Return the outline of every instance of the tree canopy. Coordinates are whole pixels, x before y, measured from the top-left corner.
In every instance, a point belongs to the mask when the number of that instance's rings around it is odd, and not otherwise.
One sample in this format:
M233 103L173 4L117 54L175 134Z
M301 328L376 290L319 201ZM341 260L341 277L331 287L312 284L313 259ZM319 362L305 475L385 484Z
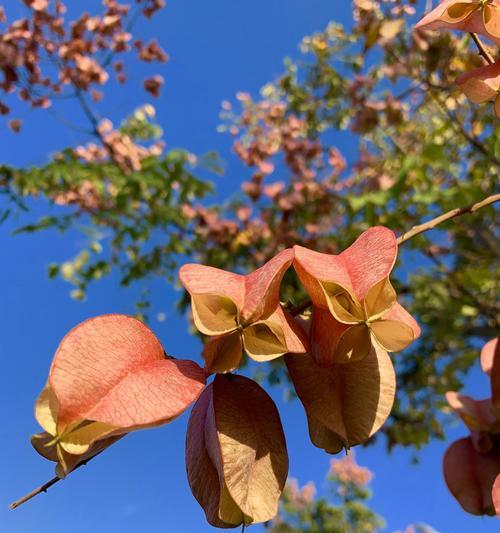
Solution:
M180 149L165 150L153 105L138 105L117 127L95 110L112 76L126 84L126 64L164 62L169 58L154 38L147 42L133 33L138 17L153 17L164 1L137 1L134 8L105 0L102 14L84 14L72 21L61 2L27 1L26 19L6 21L0 35L0 68L4 77L0 110L15 133L23 124L10 116L8 100L16 95L31 106L55 111L61 99L71 99L82 108L88 124L81 126L94 140L61 150L44 165L18 169L8 164L0 165L0 192L5 200L0 215L2 221L21 212L28 221L17 232L85 227L86 243L75 257L49 267L49 277L59 276L73 285L72 297L84 300L87 287L116 269L124 287L157 276L174 283L180 265L191 261L245 276L284 255L293 247L304 247L322 254L338 255L372 227L384 226L399 236L400 250L391 279L401 304L422 327L419 339L393 358L398 394L382 431L389 450L397 446L420 448L434 438L444 439L450 410L444 393L460 390L484 343L498 335L500 310L498 294L500 276L497 216L500 152L497 104L482 103L498 95L491 72L499 38L488 20L496 16L496 2L455 14L452 7L414 28L424 9L415 0L354 0L352 24L344 26L332 20L325 29L302 39L299 54L285 60L281 75L265 84L257 96L242 91L231 101L222 102L220 131L225 134L241 164L241 193L215 201L212 174L224 170L217 153L196 155ZM232 341L207 341L204 353L207 371L224 372L237 368L244 348L249 357L273 359L256 374L260 381L284 385L293 393L294 372L306 372L298 356L287 356L288 372L282 354L308 351L296 326L280 329L275 325L289 315L310 319L311 298L316 319L318 305L300 269L306 268L295 250L295 258L282 259L296 269L281 272L284 282L262 296L260 314L237 302L236 292L221 295L237 305L206 300L206 290L198 291L199 273L180 270L185 290L178 303L180 313L188 312L191 297L194 322L202 334L233 333ZM375 528L380 519L363 508L363 489L340 487L344 505L341 511L321 501L306 505L302 513L325 513L337 523L358 512ZM41 196L57 207L55 214L32 221L27 200ZM233 329L210 327L214 307L229 316ZM164 79L155 74L144 81L144 89L158 98ZM268 526L273 532L314 531L284 521ZM351 311L358 303L352 291L349 311L361 325L370 323L370 313ZM324 287L338 319L338 287ZM228 384L219 376L212 387L212 404ZM259 515L239 502L238 513ZM157 421L126 424L120 432ZM432 31L436 24L463 32ZM230 343L231 357L217 359ZM295 384L295 391L306 406L305 393ZM373 441L373 431L354 443ZM482 32L491 38L487 45L476 35ZM405 321L413 342L418 336L409 324ZM270 309L286 317L273 320ZM100 438L119 434L105 430ZM233 523L230 510L224 520ZM344 154L338 146L350 146ZM363 275L370 278L369 265Z

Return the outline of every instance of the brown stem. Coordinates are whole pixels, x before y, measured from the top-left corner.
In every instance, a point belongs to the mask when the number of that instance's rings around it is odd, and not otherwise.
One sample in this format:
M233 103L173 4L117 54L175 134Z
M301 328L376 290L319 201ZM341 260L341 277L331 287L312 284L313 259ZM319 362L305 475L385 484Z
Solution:
M18 500L9 505L9 509L13 510L30 500L39 494L47 491L51 487L62 479L56 476L46 483L35 489Z
M488 51L484 44L482 42L478 35L475 33L471 32L470 35L477 47L479 52L479 55L485 59L485 60L488 64L492 64L494 63L494 59Z
M500 194L493 194L478 202L460 208L456 208L424 223L413 227L398 238L398 245L402 244L416 236L426 231L430 230L447 221L464 214L474 213L476 211L482 208L500 201Z
M39 487L30 492L18 500L9 505L9 509L13 510L35 497L40 494L47 492L48 489L63 479L57 476L45 483ZM75 467L73 471L85 465L90 461L102 453L103 449L97 453L86 460L82 462Z

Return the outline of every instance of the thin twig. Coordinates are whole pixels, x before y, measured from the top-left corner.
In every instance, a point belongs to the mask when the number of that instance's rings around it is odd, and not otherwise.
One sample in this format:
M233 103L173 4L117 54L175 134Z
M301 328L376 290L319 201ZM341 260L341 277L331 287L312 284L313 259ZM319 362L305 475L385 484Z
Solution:
M99 118L94 111L90 106L86 100L81 90L75 85L76 93L76 97L80 104L83 111L89 120L91 122L94 134L102 140L102 136L99 130L99 122L100 122Z
M58 476L56 476L49 481L37 488L27 494L18 500L9 505L9 509L13 510L35 497L40 494L47 492L48 489L63 479ZM74 471L81 467L86 465L90 461L102 453L103 449L97 453L86 460L77 465L72 471Z
M49 488L61 480L62 479L57 476L46 483L35 489L20 499L13 503L9 505L9 509L13 510L30 500L39 494L43 492L47 492Z
M105 135L101 131L99 126L100 122L100 118L86 100L84 95L80 89L75 84L76 94L77 99L80 103L83 111L88 118L92 125L93 133L100 141L108 153L110 158L114 162L116 162L114 153L112 147L109 142L107 142Z
M58 114L55 110L48 108L46 111L64 126L73 130L79 133L83 133L83 134L92 136L95 135L94 129L90 130L84 128L77 125L66 119L62 116Z
M432 229L445 222L461 215L473 213L482 208L500 201L500 194L494 194L478 202L460 208L456 208L424 223L413 227L398 238L398 245L400 245L411 239L417 235Z
M494 59L488 51L487 49L477 34L473 32L469 32L472 38L478 49L479 53L480 56L483 57L488 64L492 64L494 63Z

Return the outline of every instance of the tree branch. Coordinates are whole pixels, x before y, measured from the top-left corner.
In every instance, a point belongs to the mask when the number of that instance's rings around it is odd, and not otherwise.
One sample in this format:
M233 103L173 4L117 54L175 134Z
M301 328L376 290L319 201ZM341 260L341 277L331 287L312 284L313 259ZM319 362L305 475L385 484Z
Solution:
M479 37L476 33L470 32L470 36L471 36L478 49L479 53L480 56L483 57L488 64L492 64L494 63L494 59L488 51L485 46L482 42Z
M432 229L445 222L452 219L465 214L471 214L482 208L500 201L500 194L494 194L478 202L460 208L456 208L424 223L413 227L398 238L398 245L401 245L414 237L422 233Z
M16 501L9 505L9 509L13 510L25 503L39 494L43 492L47 492L48 489L55 484L60 481L60 477L56 476L46 483L35 489L20 499Z
M75 88L75 93L76 97L80 104L83 111L89 120L91 124L93 129L93 133L102 141L102 136L99 130L99 118L90 106L86 100L81 90L77 86L73 81Z
M13 510L35 497L40 494L47 492L48 489L63 479L56 475L54 478L35 489L30 492L18 500L9 505L9 509ZM103 449L97 453L86 460L77 465L72 471L74 471L81 467L86 465L90 461L102 453Z

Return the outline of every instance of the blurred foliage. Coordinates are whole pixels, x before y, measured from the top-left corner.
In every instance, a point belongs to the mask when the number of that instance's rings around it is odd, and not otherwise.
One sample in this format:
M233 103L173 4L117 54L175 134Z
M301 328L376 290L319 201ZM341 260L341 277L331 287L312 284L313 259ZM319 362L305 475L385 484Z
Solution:
M266 532L275 533L375 533L385 528L384 520L367 506L371 497L369 484L373 474L368 469L358 465L352 454L341 459L333 459L327 477L327 485L326 496L320 497L316 496L316 489L312 481L300 488L296 480L292 479L287 483L280 504L279 516L266 526ZM407 527L403 533L438 533L427 525L416 525Z
M140 169L126 172L111 157L88 161L68 149L44 167L23 169L0 166L0 192L12 202L0 215L4 220L16 206L26 209L26 198L42 195L59 206L54 214L22 228L22 232L53 228L63 231L80 224L90 225L89 244L74 260L50 267L50 276L60 275L75 285L74 297L83 298L88 284L118 267L124 286L152 275L173 279L179 260L193 260L229 270L249 272L284 248L298 243L327 253L338 253L369 227L380 223L400 233L447 210L472 203L498 191L498 168L500 161L500 134L490 106L471 105L453 86L456 75L482 62L467 35L413 32L416 1L355 0L352 29L331 22L325 30L303 39L298 60L286 59L284 74L264 87L258 100L240 92L237 105L224 101L221 130L229 131L248 178L241 193L223 203L201 202L213 185L194 176L188 164L197 160L181 150L149 155L141 160ZM444 438L443 392L460 389L468 372L479 356L478 345L498 333L499 251L495 209L490 207L450 222L403 245L394 281L404 305L423 325L423 336L417 345L395 356L399 393L393 413L384 430L389 448L397 444L419 448L433 437ZM126 120L123 133L140 143L157 137L160 132L147 121L142 124ZM296 304L305 297L293 273L289 272L282 300ZM260 370L271 383L287 383L281 360ZM220 170L217 158L207 157L211 170ZM187 300L184 296L179 308L185 309ZM344 155L336 147L347 147Z

